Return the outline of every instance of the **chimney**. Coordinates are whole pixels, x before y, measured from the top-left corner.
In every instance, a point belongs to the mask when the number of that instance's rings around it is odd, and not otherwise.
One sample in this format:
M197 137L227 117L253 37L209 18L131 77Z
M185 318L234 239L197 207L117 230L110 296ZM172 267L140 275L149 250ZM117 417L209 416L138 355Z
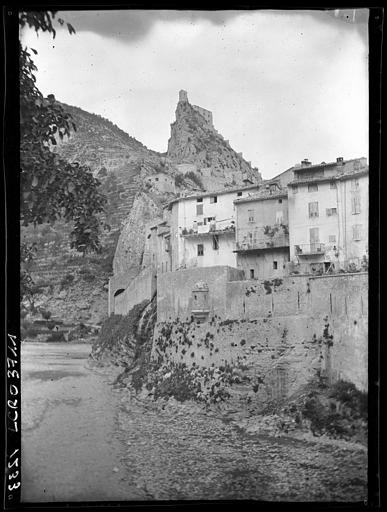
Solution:
M307 166L311 165L311 163L306 157L305 159L301 161L301 165L303 166Z
M337 157L336 161L337 163L337 165L342 165L344 164L343 157Z

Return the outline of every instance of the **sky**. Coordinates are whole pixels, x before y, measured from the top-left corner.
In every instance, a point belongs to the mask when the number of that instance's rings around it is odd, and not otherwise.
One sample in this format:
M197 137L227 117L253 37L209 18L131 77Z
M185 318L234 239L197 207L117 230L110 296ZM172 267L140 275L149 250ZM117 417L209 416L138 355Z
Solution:
M60 12L56 15L75 26L76 34L71 35L58 24L56 37L26 29L22 34L22 43L37 50L34 60L38 68L37 85L44 95L53 94L59 100L107 118L151 149L166 152L180 88L187 90L189 102L212 111L215 128L228 140L233 148L259 169L264 179L269 179L306 158L315 163L334 161L339 155L347 159L368 156L368 56L367 9L334 11L284 11L260 10L238 11L165 11L161 10L75 11Z

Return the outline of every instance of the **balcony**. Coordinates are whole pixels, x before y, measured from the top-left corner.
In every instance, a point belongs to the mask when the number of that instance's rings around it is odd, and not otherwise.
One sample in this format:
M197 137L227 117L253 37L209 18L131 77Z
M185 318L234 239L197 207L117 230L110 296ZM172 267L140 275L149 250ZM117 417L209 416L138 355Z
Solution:
M313 243L309 244L305 244L295 245L295 254L298 256L306 256L306 257L310 256L321 255L325 254L325 244L321 243Z
M233 224L225 225L221 223L212 223L210 224L194 227L190 229L184 228L182 229L181 236L185 238L198 237L220 235L225 235L229 234L234 235L235 233L235 227Z
M267 251L279 248L285 248L289 247L289 236L286 234L284 234L279 236L271 238L267 237L266 238L254 239L248 241L240 242L236 242L234 252L264 251Z

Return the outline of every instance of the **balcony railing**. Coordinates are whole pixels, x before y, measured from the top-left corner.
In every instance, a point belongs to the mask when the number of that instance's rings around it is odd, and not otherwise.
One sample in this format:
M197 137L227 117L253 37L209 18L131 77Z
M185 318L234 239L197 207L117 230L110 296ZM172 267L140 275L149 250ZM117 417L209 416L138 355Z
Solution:
M282 248L289 247L289 236L284 234L276 237L270 238L269 237L258 239L254 239L247 241L240 242L236 242L235 247L235 252L251 251L258 250L269 250L277 248Z
M235 233L235 225L225 225L221 223L212 223L205 225L199 226L188 229L189 228L183 228L181 234L184 237L190 237L219 235L224 234Z
M298 256L304 256L317 255L324 254L325 252L325 244L321 243L312 243L310 244L305 244L295 245L295 254Z

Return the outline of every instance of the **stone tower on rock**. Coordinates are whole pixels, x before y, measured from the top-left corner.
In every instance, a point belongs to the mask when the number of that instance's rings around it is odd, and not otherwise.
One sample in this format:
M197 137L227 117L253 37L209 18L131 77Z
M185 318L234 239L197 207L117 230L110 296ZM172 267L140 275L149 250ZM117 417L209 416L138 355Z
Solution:
M198 173L207 190L218 189L224 185L244 185L246 180L252 183L259 183L262 179L257 168L252 168L251 163L244 160L242 154L233 150L229 143L214 127L212 112L200 106L189 103L187 91L180 89L176 112L176 120L171 125L171 136L168 142L167 158L177 166L180 172L192 171Z

